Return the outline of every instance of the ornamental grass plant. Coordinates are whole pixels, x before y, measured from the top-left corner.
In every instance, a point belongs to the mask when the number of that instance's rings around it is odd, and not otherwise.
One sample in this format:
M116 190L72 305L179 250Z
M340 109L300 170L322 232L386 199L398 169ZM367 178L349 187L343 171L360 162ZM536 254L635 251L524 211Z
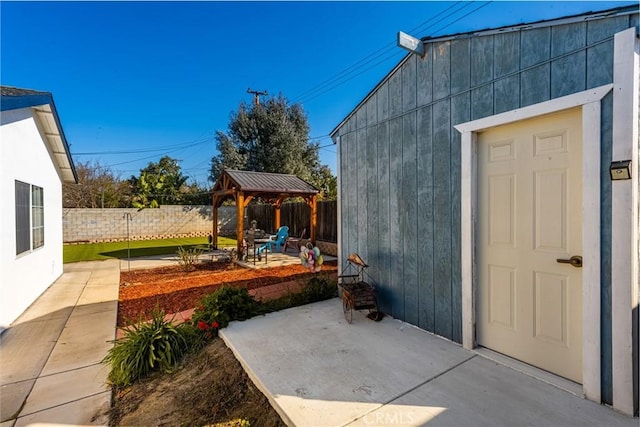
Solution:
M177 260L179 264L185 272L193 271L196 267L195 266L201 254L205 253L205 249L200 247L195 247L187 248L180 246L176 252L177 256Z
M123 328L124 336L114 341L114 345L108 352L103 361L112 367L108 375L108 381L113 385L120 387L129 385L137 380L145 377L153 371L170 372L174 366L190 348L190 342L193 337L193 333L190 329L190 325L185 324L174 326L170 320L166 320L164 311L157 308L152 312L152 319L147 322L140 320L136 323L130 323L127 328Z

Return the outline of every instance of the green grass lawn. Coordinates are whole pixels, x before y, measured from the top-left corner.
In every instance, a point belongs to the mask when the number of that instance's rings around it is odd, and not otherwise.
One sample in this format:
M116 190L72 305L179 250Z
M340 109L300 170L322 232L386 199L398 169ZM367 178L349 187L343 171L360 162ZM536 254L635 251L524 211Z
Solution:
M63 262L67 263L83 261L102 260L116 258L127 258L127 241L121 242L76 244L65 244L63 248ZM179 246L188 247L200 246L205 248L209 245L206 237L192 238L132 241L129 246L131 257L140 257L156 255L175 254ZM237 240L224 237L218 237L218 247L235 247Z

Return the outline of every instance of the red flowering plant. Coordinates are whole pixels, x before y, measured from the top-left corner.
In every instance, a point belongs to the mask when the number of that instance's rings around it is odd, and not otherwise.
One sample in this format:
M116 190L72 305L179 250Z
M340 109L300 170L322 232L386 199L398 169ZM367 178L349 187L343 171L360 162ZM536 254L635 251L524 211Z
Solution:
M230 321L237 320L245 320L259 313L259 304L248 293L246 289L242 288L234 288L223 286L215 291L215 292L204 297L195 309L191 319L191 324L207 338L212 338L217 336L218 330L227 326Z
M201 305L196 308L189 322L196 330L199 337L205 342L217 337L220 326L219 322L216 319L216 314L209 310L205 306Z

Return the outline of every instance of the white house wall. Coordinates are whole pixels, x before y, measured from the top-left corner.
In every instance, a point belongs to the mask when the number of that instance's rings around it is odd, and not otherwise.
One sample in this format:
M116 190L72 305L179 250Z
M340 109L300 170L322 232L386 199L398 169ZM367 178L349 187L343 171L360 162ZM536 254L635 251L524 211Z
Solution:
M7 328L38 296L63 273L62 245L62 184L49 152L44 142L33 113L30 109L3 111L0 124L0 193L3 197L0 209L0 330ZM44 246L16 256L15 211L15 179L44 188Z

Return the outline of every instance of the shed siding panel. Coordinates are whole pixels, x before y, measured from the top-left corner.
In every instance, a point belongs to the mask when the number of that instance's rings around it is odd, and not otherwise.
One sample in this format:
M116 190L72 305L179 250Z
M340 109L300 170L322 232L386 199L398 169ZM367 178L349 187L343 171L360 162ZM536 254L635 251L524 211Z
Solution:
M366 107L366 103L365 105L358 109L356 113L356 127L358 130L362 129L366 126L367 122Z
M471 68L471 86L476 86L490 81L493 79L494 57L494 49L493 36L483 36L471 39Z
M396 73L392 75L388 82L389 90L388 89L389 105L389 118L394 117L402 113L402 82L401 73Z
M382 86L377 92L377 98L378 120L383 121L389 118L389 111L388 90L389 86L386 81Z
M520 66L520 32L512 32L514 33L498 34L494 36L494 50L493 54L495 59L495 77L498 78L518 71Z
M349 171L351 167L349 163L348 149L348 135L346 134L341 136L339 144L340 166L340 203L342 207L340 218L338 219L340 226L342 240L339 243L343 254L348 252L348 247L350 240L348 223L349 211L347 208L349 205L348 195L349 179Z
M586 43L586 23L578 23L574 24L569 24L552 27L552 33L551 54L552 58L556 58L562 55L569 54L553 61L551 67L551 98L554 98L577 92L585 89L586 85L586 55L583 49ZM572 55L568 53L578 51Z
M614 49L612 35L627 28L629 21L629 17L618 17L605 20L601 20L589 22L587 28L587 45L596 45L587 49L587 87L592 88L613 82L613 51Z
M366 107L367 119L367 123L371 126L377 124L377 94L373 94L367 102Z
M367 168L367 177L366 181L367 189L367 244L367 249L368 257L365 262L370 265L369 272L376 282L379 282L378 273L379 269L378 252L378 232L379 228L378 221L378 211L377 207L378 191L379 184L378 180L377 159L377 126L372 126L367 129L367 148L366 152Z
M351 132L355 131L357 129L356 122L356 118L355 114L349 119L348 126L348 131Z
M450 214L452 223L450 236L451 242L451 257L450 261L451 275L451 295L452 341L462 342L462 290L460 285L461 281L461 169L452 165L461 165L461 136L459 132L452 130L450 150L451 164L451 181L450 194L451 199ZM470 121L470 104L474 105L468 93L452 98L451 106L451 124L453 125Z
M447 97L450 93L450 83L451 79L450 64L450 42L440 42L433 45L433 99L438 100Z
M404 298L403 279L404 261L403 259L404 237L401 233L402 211L401 212L403 191L402 184L402 154L403 120L401 116L390 121L390 148L389 152L390 160L390 206L389 210L390 214L390 238L391 276L390 281L391 287L390 302L392 309L392 315L397 318L404 319Z
M550 94L550 64L544 64L520 73L520 85L521 91L520 95L521 103L520 107L524 107L530 105L549 100Z
M357 168L351 168L349 172L349 187L348 191L349 195L349 204L350 208L349 221L349 225L351 241L349 246L348 253L357 251L358 240L357 201ZM357 136L355 131L350 134L349 163L352 165L357 165Z
M493 97L494 91L493 84L489 84L473 89L471 92L471 115L473 120L492 115L494 102Z
M402 80L402 96L403 112L411 111L416 108L417 93L416 64L417 55L411 55L403 65L401 70Z
M613 40L611 40L597 45L587 50L587 68L586 83L587 89L598 87L613 82Z
M417 234L420 236L418 240L418 288L419 313L418 326L429 331L434 331L434 282L433 278L434 258L433 185L432 148L432 126L431 107L425 107L417 110L417 203L418 219Z
M417 224L417 165L416 158L417 154L416 139L416 111L403 116L403 167L402 196L403 202L401 206L402 222L402 228L401 233L404 237L403 257L404 261L404 297L405 321L414 324L418 324L419 315L418 310L418 281Z
M515 75L498 80L494 84L494 104L495 114L497 114L515 109L520 106L520 79L518 75Z
M550 57L551 28L540 28L527 31L521 32L521 47L520 52L522 52L520 59L521 65L521 69L530 67L542 63Z
M428 43L425 47L425 58L417 60L417 105L422 106L431 102L433 97L432 82L433 77L432 68L432 46Z
M551 28L552 37L551 48L551 57L554 58L558 56L572 52L585 46L586 40L586 23L574 23L570 24L560 25Z
M448 338L452 338L451 301L451 239L450 231L452 224L450 205L451 172L450 157L450 138L451 134L450 113L450 102L448 99L433 105L433 171L434 193L434 245L437 249L435 254L434 273L435 307L435 333Z
M471 44L469 38L451 41L451 93L456 94L469 89L471 80L471 70L474 65L469 62Z
M392 309L390 302L390 284L391 264L392 266L390 251L390 226L389 211L390 207L389 166L389 122L385 121L380 123L377 134L378 172L378 218L379 216L378 246L379 278L377 290L379 297L380 310L386 313L390 313Z
M357 175L355 184L357 205L356 210L357 219L358 239L357 251L365 260L368 258L367 243L367 170L367 158L366 154L367 146L367 129L360 129L357 133L357 156L356 160L357 170Z
M586 54L584 50L553 62L551 68L551 98L556 98L581 91L586 89Z

